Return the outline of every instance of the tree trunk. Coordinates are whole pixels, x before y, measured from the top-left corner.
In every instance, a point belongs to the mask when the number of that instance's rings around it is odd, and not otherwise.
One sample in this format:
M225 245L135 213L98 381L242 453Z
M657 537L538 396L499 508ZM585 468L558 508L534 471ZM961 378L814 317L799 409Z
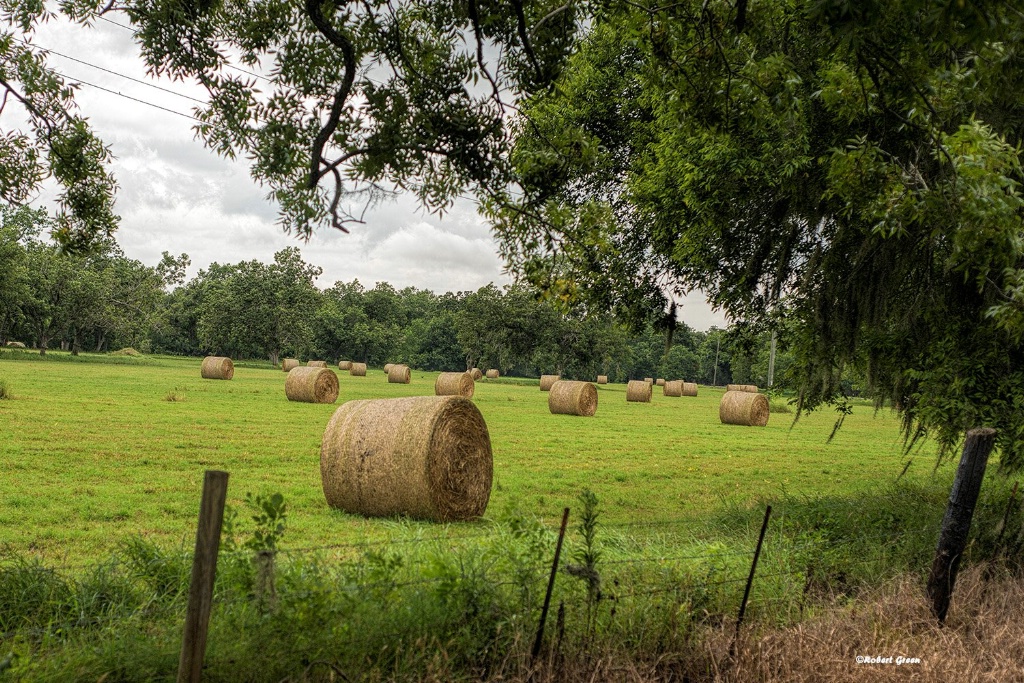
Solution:
M48 336L45 334L41 334L39 339L40 355L42 356L46 355L46 352L48 344Z
M73 336L71 347L71 356L78 356L80 351L79 332L76 330Z
M279 366L280 352L275 350L270 353L269 356L270 360L274 366Z

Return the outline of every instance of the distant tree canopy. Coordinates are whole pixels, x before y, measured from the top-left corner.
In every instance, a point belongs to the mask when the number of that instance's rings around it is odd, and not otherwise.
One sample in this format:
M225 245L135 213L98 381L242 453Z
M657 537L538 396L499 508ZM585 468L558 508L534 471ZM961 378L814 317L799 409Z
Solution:
M1004 467L1024 467L1024 233L1020 154L1024 123L1024 14L1014 2L914 0L854 3L834 1L732 3L688 1L611 3L598 15L553 88L532 94L522 106L512 158L522 186L513 206L492 204L493 217L511 264L542 289L591 299L594 304L628 311L638 301L660 298L663 290L700 288L753 331L778 329L793 351L804 409L844 399L844 376L862 374L878 399L900 410L909 444L928 433L949 453L969 427L997 427Z

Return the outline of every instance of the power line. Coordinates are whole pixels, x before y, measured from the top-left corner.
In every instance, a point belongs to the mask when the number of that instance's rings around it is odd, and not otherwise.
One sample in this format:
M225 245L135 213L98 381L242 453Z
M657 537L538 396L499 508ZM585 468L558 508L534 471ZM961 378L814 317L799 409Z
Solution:
M54 50L30 43L19 39L12 36L13 39L29 47L35 48L45 53L49 53L99 70L161 91L205 105L209 103L194 97L168 89L150 82L139 79L90 63L80 59L63 54Z
M70 77L54 70L54 73L68 80L119 96L123 98L161 110L185 118L201 123L209 123L190 115L138 98L108 88L84 81L84 80Z

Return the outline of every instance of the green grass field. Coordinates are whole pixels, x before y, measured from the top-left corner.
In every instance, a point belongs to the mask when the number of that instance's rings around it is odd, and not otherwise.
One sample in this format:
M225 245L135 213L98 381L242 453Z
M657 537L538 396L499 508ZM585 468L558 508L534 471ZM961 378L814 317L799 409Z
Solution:
M69 564L101 556L125 538L136 533L165 544L191 544L204 469L229 471L229 504L240 505L246 493L283 493L290 508L284 547L306 547L377 537L395 530L396 521L365 519L328 509L320 488L319 447L323 429L338 404L353 399L432 395L435 373L414 372L411 385L388 384L382 371L375 368L363 379L339 373L341 392L336 406L292 403L284 398L284 372L257 364L238 364L233 381L201 380L199 359L162 358L118 359L84 356L75 360L54 351L43 361L33 354L0 349L0 378L13 398L0 401L0 542L18 551ZM576 496L587 486L599 496L604 523L682 519L682 529L698 532L707 516L783 496L847 496L867 493L896 478L905 463L895 418L868 405L857 405L832 443L826 443L836 416L831 412L803 415L795 426L792 414L773 414L766 429L721 425L717 405L724 390L702 387L697 398L666 398L656 386L652 404L626 404L624 385L600 386L598 414L591 419L551 414L537 385L500 381L478 381L474 400L486 419L493 445L495 480L487 515L511 509L554 523L563 506L577 506ZM928 450L906 475L910 481L933 476ZM410 523L420 534L437 525Z

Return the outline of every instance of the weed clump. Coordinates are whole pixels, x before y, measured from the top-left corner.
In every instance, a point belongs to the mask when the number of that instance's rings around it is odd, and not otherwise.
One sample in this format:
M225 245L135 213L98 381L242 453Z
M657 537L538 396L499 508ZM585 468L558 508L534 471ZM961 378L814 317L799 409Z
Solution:
M0 381L0 400L9 400L13 397L8 386L5 381Z

